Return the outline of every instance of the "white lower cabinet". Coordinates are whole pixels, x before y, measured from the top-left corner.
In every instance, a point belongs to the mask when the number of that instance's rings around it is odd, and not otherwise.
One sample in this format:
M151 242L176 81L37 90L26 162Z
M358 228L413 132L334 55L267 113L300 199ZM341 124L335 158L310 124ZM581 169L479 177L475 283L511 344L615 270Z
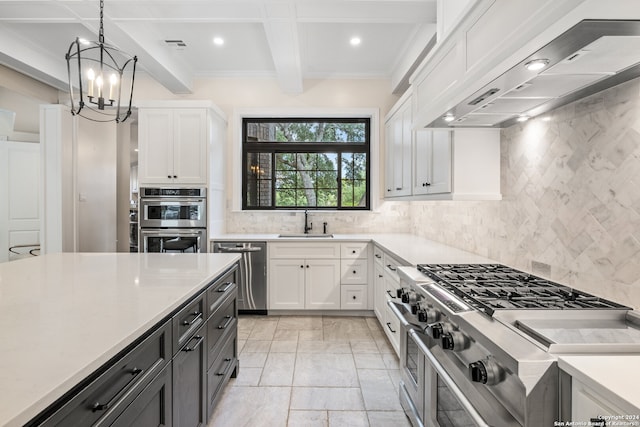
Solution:
M385 252L380 248L374 247L374 312L390 342L395 351L399 356L400 338L400 322L387 305L387 301L398 301L396 291L400 287L399 278L397 272L397 267L402 264L394 258L391 254Z
M602 417L606 420L610 416L633 415L628 413L629 412L619 408L607 399L601 396L595 391L574 377L573 376L571 388L571 417L572 421L588 425L589 422L593 422ZM637 423L638 419L633 421Z
M269 278L268 291L269 295L268 310L371 310L370 295L368 288L368 242L358 242L332 243L326 242L278 242L269 244Z
M305 309L305 280L306 272L304 259L279 259L277 260L271 260L269 264L269 309Z
M287 310L302 309L340 309L340 261L328 259L279 259L270 261L269 270L269 308L276 310L283 309Z

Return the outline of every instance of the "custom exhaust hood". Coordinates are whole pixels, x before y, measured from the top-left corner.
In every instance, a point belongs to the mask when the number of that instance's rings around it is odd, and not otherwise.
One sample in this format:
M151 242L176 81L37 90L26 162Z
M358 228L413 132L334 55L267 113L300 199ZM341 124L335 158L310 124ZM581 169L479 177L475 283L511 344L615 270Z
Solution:
M503 128L547 112L561 106L640 76L640 21L624 20L583 20L479 90L426 126L428 128L465 127L486 127Z

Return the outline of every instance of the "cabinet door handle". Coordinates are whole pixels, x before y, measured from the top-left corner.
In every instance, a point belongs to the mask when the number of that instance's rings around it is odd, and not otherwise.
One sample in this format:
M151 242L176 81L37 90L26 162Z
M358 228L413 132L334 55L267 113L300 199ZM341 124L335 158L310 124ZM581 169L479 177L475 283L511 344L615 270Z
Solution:
M194 317L191 321L183 320L182 323L183 326L190 326L197 322L198 320L202 318L202 312L195 312L188 315L190 316L194 316Z
M310 266L308 265L306 265L306 268L310 268Z
M397 192L398 191L402 190L402 187L396 187Z
M387 192L391 192L392 190L391 189L387 189Z
M218 326L217 328L220 329L226 329L232 321L233 319L233 317L229 315L228 315L224 317L226 320L227 321L223 324Z
M388 264L387 267L389 269L392 271L395 271L393 272L397 271L397 269L392 267L391 264Z
M357 274L357 271L355 270L353 270L353 274Z
M395 299L397 297L393 295L390 290L386 290L386 292L391 298ZM382 277L381 275L380 277Z
M352 254L356 254L356 250L352 250Z
M384 276L380 274L379 273L378 277L381 278Z
M396 333L396 330L394 330L391 328L391 324L392 323L388 322L386 324L388 328L392 333Z
M122 389L115 394L107 403L102 404L98 402L95 403L91 406L92 412L101 411L106 410L112 407L134 386L136 381L145 371L142 369L133 367L129 373L133 376Z
M304 265L300 265L300 268L303 269L304 267Z
M173 177L171 175L167 175L167 178L170 179Z
M178 178L178 176L177 175L173 175L173 178Z
M375 254L375 257L379 259L383 258L382 257L380 254Z
M195 336L191 339L193 340L197 340L197 341L193 347L185 346L182 351L187 352L195 351L200 345L203 341L204 340L204 336Z

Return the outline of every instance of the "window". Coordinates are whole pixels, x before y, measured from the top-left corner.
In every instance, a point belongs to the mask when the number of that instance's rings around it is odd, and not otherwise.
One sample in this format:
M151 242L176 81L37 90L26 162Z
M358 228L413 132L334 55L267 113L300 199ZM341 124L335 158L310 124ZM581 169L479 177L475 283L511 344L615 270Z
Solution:
M265 119L245 118L243 122L243 209L317 209L368 210L370 205L369 176L370 118L338 119L322 118L318 119L298 118Z

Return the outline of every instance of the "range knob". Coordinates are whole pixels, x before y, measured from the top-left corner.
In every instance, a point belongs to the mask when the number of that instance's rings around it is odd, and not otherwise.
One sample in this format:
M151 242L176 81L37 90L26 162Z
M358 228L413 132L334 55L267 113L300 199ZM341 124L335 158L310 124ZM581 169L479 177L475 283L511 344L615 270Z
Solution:
M396 289L396 297L398 298L402 298L403 293L405 292L404 288L400 288Z
M502 381L504 377L504 371L497 363L487 359L488 360L479 361L469 364L469 374L472 381L488 385L494 385Z
M440 315L440 311L434 308L425 308L427 309L423 309L418 312L418 320L421 322L431 324L429 323L434 323L439 319Z
M431 325L430 330L431 328L431 336L435 339L439 339L445 334L449 333L453 331L453 327L449 324L440 322L442 323L438 323Z
M413 291L408 290L410 291L405 291L402 295L401 299L403 303L407 303L413 305L417 307L417 294Z
M441 345L443 349L455 351L460 351L468 348L469 341L466 335L460 332L456 331L451 332L442 334L441 339Z

